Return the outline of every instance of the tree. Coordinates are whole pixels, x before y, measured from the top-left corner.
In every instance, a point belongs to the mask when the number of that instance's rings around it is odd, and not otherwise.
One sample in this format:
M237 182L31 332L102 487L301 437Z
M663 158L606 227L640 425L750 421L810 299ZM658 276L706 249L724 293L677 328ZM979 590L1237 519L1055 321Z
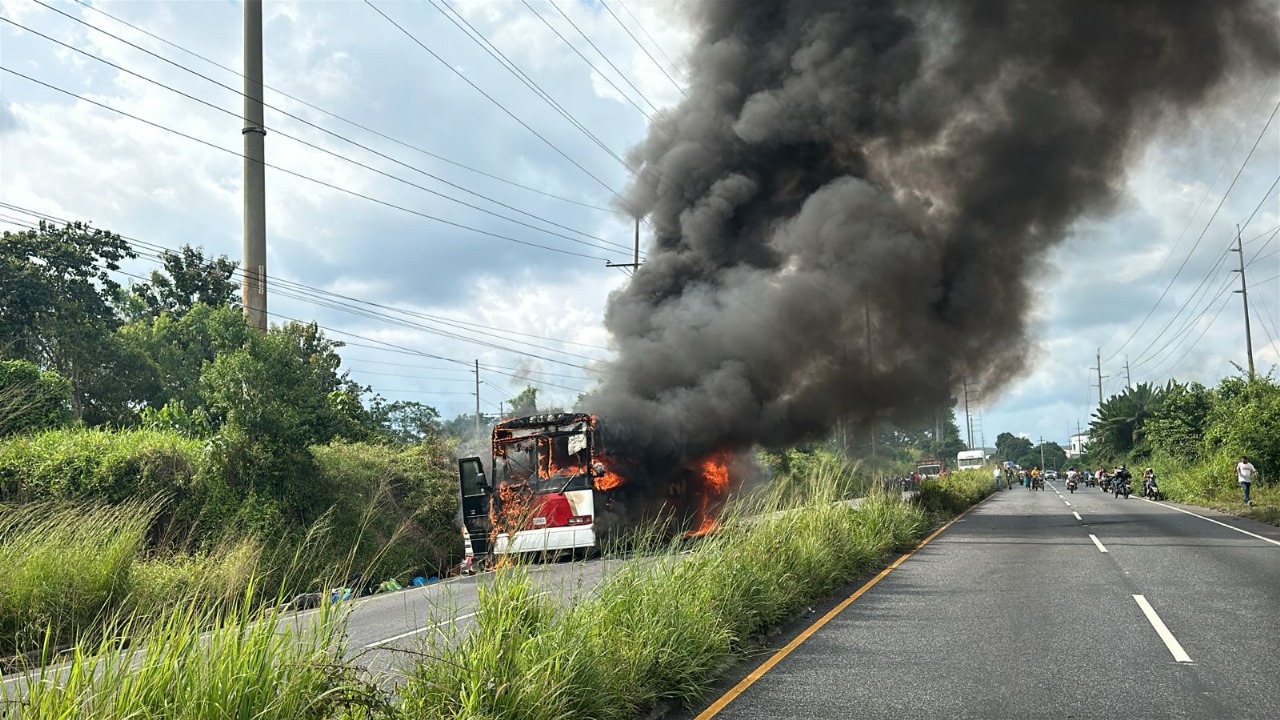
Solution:
M509 416L517 417L534 414L538 412L537 401L537 389L530 385L514 397L508 400L509 409Z
M1149 454L1150 448L1144 441L1143 431L1146 421L1158 411L1163 393L1160 388L1143 383L1109 399L1100 406L1090 424L1090 443L1091 455L1100 459L1112 459L1122 457L1132 453L1140 455Z
M166 312L179 318L200 303L215 308L236 306L236 298L240 286L234 279L239 264L223 255L206 260L201 249L184 244L178 252L166 250L161 257L165 271L152 271L150 281L131 285L130 292L137 301L136 306L152 318Z
M1153 451L1157 451L1177 459L1190 460L1198 458L1203 450L1205 434L1213 404L1213 394L1202 384L1193 382L1188 384L1171 383L1165 391L1161 404L1145 423L1144 434Z
M369 415L376 428L375 432L395 444L414 444L433 439L441 434L440 414L436 408L416 401L399 401L387 402L380 396L375 396L370 403Z
M33 363L23 360L0 361L0 437L21 432L27 432L63 426L71 421L70 404L71 387L68 381L52 371L42 371Z
M1003 461L1012 461L1022 466L1021 459L1031 452L1034 446L1030 440L1007 432L1002 432L996 438L996 459Z
M1030 442L1026 441L1028 446L1026 451L1014 460L1019 465L1025 468L1032 467L1050 468L1057 469L1066 465L1066 452L1057 442L1045 442L1040 445L1031 446Z
M110 302L121 290L108 272L120 269L121 260L137 256L121 236L80 223L70 223L61 228L42 221L38 229L0 235L0 339L0 355L28 360L43 368L52 368L72 383L72 411L77 419L83 416L86 380L100 361L99 355L105 337L120 324Z
M1272 374L1251 379L1240 376L1224 378L1213 392L1213 404L1205 430L1205 450L1209 453L1223 451L1235 456L1246 455L1262 472L1264 477L1276 477L1280 472L1280 388Z

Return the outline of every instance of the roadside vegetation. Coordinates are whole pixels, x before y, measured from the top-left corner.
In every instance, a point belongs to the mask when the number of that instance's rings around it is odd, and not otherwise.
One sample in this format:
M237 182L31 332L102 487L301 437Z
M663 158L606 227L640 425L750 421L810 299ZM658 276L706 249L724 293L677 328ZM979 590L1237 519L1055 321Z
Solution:
M1135 476L1135 490L1140 488L1142 471L1149 466L1155 470L1161 491L1168 499L1213 508L1280 526L1280 386L1273 374L1250 377L1244 374L1225 378L1212 388L1196 383L1170 383L1162 387L1142 384L1104 402L1090 426L1090 441L1086 463L1090 467L1126 463ZM1253 506L1245 506L1234 468L1241 456L1246 456L1257 469L1252 485Z

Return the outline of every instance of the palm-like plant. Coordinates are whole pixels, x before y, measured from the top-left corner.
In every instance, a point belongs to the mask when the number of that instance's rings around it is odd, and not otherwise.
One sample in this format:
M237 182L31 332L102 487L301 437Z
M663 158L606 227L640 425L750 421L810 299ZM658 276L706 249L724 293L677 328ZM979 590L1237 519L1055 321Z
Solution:
M1143 447L1143 425L1158 409L1164 394L1164 389L1146 383L1142 383L1108 399L1099 407L1090 423L1090 450L1102 457L1121 457Z

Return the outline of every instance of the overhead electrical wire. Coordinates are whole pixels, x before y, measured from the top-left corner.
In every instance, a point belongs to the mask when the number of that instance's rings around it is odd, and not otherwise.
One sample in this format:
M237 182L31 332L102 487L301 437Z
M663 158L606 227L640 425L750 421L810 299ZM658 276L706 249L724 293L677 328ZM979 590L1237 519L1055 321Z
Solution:
M617 23L635 43L646 56L663 74L682 95L687 98L688 96L683 87L668 73L663 65L656 60L648 50L614 12L605 0L599 0L604 9L610 14Z
M659 53L667 62L682 78L686 77L677 64L671 60L670 56L665 52L662 46L648 31L640 20L627 6L622 0L616 0L618 4L623 10L632 20Z
M333 190L442 224L497 239L562 254L607 262L608 258L540 244L470 226L384 200L268 162L262 162L264 166L286 174ZM159 129L243 159L247 159L243 153L226 148L183 132L119 109L98 101L35 78L7 67L0 66L0 70L55 91Z
M335 158L444 199L527 228L605 252L629 252L631 248L526 211L406 163L279 108L264 103L264 105L297 121L426 177L525 216L617 248L614 250L516 219L399 177L281 130L277 127L264 125L264 129ZM239 119L242 115L173 87L114 62L97 56L85 50L52 37L1 15L0 20L56 44L229 116ZM244 97L243 92L169 60L106 31L94 28L98 31L218 86Z
M507 185L552 199L607 213L627 215L623 210L596 205L549 192L487 172L417 146L320 107L266 83L262 83L263 88L324 115L408 149L452 166ZM148 30L103 10L82 0L72 0L88 9L184 53L239 77L245 79L243 73L171 41ZM92 28L96 27L46 4L51 9Z
M1134 331L1104 362L1114 359L1137 335L1151 317L1156 309L1164 299L1202 241L1222 207L1261 141L1266 136L1266 132L1280 107L1278 100L1264 126L1221 199L1190 250L1160 296Z
M519 117L491 95L478 86L464 74L387 14L370 0L363 0L366 4L417 45L456 75L558 154L572 164L598 184L620 200L622 196L610 186Z
M572 362L547 357L490 341L475 339L429 325L393 316L388 313L357 307L362 304L439 322L463 331L498 339L504 342L527 346L593 362L596 358L495 334L487 330L608 351L606 348L490 326L410 311L379 303L359 299L272 276L267 276L274 293L297 300L449 338L588 371L588 367ZM148 251L158 260L163 260L163 254L178 252L172 248L121 235L120 237L138 248ZM67 224L68 220L0 201L0 207L25 213L54 223Z
M669 121L664 111L655 104L615 65L610 57L605 53L586 35L566 12L553 0L546 0L569 24L609 65L635 93L649 105L662 120ZM536 12L527 0L520 1L532 11Z
M637 170L609 147L557 101L491 41L455 9L445 1L439 3L435 0L426 0L456 27L546 103L613 158L633 173ZM649 117L635 102L630 102L648 121Z

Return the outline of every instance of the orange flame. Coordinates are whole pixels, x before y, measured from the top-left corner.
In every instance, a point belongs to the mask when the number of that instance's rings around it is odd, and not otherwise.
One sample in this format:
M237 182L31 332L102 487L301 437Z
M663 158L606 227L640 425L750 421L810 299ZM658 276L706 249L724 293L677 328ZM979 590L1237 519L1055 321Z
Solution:
M698 514L699 522L698 528L688 533L686 537L701 537L719 529L718 510L730 485L730 474L728 465L731 455L728 451L719 451L709 456L700 463L699 485L698 492L702 498Z
M625 481L624 477L610 469L612 462L609 458L602 456L597 458L597 464L604 468L604 473L594 479L594 485L597 490L602 491L607 491L612 490L622 485Z

